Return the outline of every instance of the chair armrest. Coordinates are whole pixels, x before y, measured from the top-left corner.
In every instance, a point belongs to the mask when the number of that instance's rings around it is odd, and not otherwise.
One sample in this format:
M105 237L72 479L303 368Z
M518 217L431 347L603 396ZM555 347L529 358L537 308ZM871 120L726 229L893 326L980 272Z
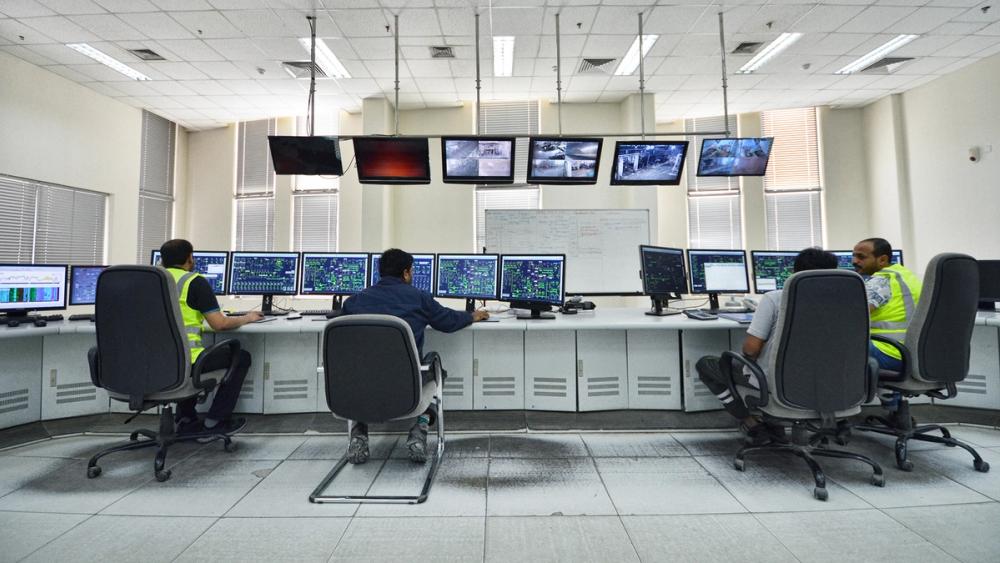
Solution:
M909 373L909 369L912 364L911 359L912 357L910 352L906 346L897 341L879 334L869 335L872 341L882 342L890 345L899 351L901 355L902 368L899 372L905 376L911 375Z
M241 350L241 345L238 339L226 339L215 344L205 349L200 355L192 367L191 373L193 384L200 389L211 390L219 383L213 378L202 380L201 377L204 366L205 359L214 351L221 348L228 347L229 349L231 363L227 369L226 374L230 373L234 370L239 359L239 354Z
M424 372L433 370L435 379L439 388L442 386L442 364L440 356L436 351L431 351L424 355L422 360L421 371Z
M740 353L736 353L731 351L724 351L721 356L720 367L727 380L730 392L736 397L742 397L736 390L737 385L751 389L754 387L736 381L734 376L733 365L734 361L743 366L748 367L758 380L760 396L756 401L758 407L763 407L767 405L769 401L769 394L767 378L760 366L753 360Z
M96 345L89 349L88 354L88 362L91 380L95 387L102 388L99 375L99 353Z
M872 357L868 357L867 370L867 390L866 403L873 401L876 395L879 381L879 366L876 360Z

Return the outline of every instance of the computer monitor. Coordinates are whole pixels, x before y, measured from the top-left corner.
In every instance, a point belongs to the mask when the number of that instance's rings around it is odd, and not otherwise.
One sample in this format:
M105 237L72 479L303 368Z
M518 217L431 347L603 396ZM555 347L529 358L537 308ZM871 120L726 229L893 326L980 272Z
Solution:
M529 143L529 153L527 182L539 184L595 184L597 180L603 139L597 138L540 138L532 137Z
M681 294L686 293L687 285L684 264L684 255L683 250L674 248L639 245L643 294L649 295L652 301L653 310L645 312L647 315L660 316L677 313L677 311L665 311L664 307L670 299L679 299Z
M979 301L979 308L986 310L995 310L996 302L1000 300L1000 260L979 260L979 278L980 282Z
M710 309L719 310L718 293L733 293L744 294L749 292L749 284L745 250L724 250L688 249L688 261L691 284L691 293L696 294L708 294L710 301Z
M353 142L359 182L363 184L430 184L430 169L427 138L377 137L354 137Z
M7 317L26 317L29 311L64 309L67 302L67 291L68 265L16 264L0 264L0 313L5 313Z
M838 260L838 268L854 271L853 262L853 250L835 250L830 252L836 256ZM893 249L890 260L890 264L895 264L904 265L903 260L903 251L900 249Z
M342 163L338 138L334 136L268 136L269 146L276 174L315 175L329 175L338 176L343 173Z
M773 137L765 138L741 138L703 139L697 172L698 176L764 176L773 142Z
M302 279L299 293L303 295L334 295L333 309L340 309L341 296L357 294L367 287L369 259L367 253L320 253L302 252Z
M232 253L229 277L229 293L233 295L263 295L262 314L272 314L273 295L296 295L299 254L282 252L241 252L237 251Z
M417 288L427 292L433 294L434 290L434 254L412 254L414 260L412 268L412 285ZM371 254L370 273L370 285L373 286L377 284L380 278L379 268L381 253Z
M678 185L682 174L688 143L687 141L620 141L616 143L610 185Z
M552 305L563 305L565 290L565 254L550 254L546 255L501 255L500 301L509 301L512 308L528 309L532 312L529 316L519 315L518 319L552 319L554 315L541 313L552 309Z
M792 274L795 260L799 253L790 251L755 251L751 251L751 260L753 269L755 293L759 294L782 289L785 282Z
M475 309L474 300L497 299L497 290L499 255L493 254L468 255L454 254L438 254L436 264L436 273L437 281L435 294L439 297L466 299L466 310L471 312Z
M226 292L226 280L229 263L229 253L226 251L200 251L196 250L193 254L195 262L194 271L200 274L208 281L212 287L214 295L224 295ZM160 261L160 250L153 250L151 254L151 265L158 265Z
M108 267L103 265L89 266L79 266L73 265L70 271L70 282L69 305L94 305L96 302L96 292L97 280L101 272Z
M493 138L475 137L442 137L443 183L509 184L514 182L515 142L513 137L497 137Z

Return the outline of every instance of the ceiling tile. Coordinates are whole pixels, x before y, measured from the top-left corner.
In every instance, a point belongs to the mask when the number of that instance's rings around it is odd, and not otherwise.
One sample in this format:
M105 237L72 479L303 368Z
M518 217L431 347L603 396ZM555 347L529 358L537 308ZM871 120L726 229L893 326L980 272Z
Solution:
M150 81L148 82L153 90L161 94L170 96L179 95L196 95L190 89L178 82L172 81Z
M540 8L523 7L515 8L498 8L494 5L491 19L488 15L482 23L484 30L491 29L494 36L507 36L540 35L542 31L542 25L544 10ZM554 33L554 30L548 32Z
M673 56L691 56L718 55L721 49L718 34L689 34L682 39L670 54ZM621 54L624 55L624 50Z
M268 2L268 0L209 0L209 3L215 8L221 10L250 10L268 7L269 3L274 4L274 2Z
M926 33L939 27L964 11L959 8L927 7L923 7L918 9L912 14L887 27L884 31L890 33L895 33L918 34Z
M91 0L44 0L46 7L62 15L100 14L105 13L105 9Z
M566 36L561 38L559 49L562 57L577 57L582 55L587 36ZM544 57L556 57L556 42L554 36L541 36L538 49L538 55ZM515 44L515 51L519 47Z
M192 38L192 34L187 31L184 27L164 13L160 12L153 13L126 13L118 14L120 18L133 27L144 33L147 36L154 39L188 39Z
M438 22L436 10L431 9L406 9L399 12L399 34L401 37L424 36L437 36L441 35L441 27ZM392 19L390 16L390 23Z
M80 72L69 66L57 65L53 65L49 66L45 66L44 69L69 80L81 83L92 80L89 76Z
M182 84L197 94L202 96L217 95L227 95L233 93L219 81L215 80L193 80L191 81L183 81Z
M977 32L978 35L996 36L1000 35L1000 22L998 22L988 26Z
M53 61L57 64L70 65L87 64L91 64L96 61L80 53L61 44L47 44L45 45L34 45L29 48L36 53Z
M844 33L832 33L815 43L810 52L811 54L826 55L843 55L850 52L870 40L875 36L868 34Z
M92 41L99 39L96 35L73 23L69 18L62 16L49 16L51 17L30 18L26 18L19 21L35 29L58 42L63 43L83 42Z
M969 9L962 14L953 18L954 21L980 23L990 23L1000 21L1000 7L994 7L984 12L980 7L976 7Z
M236 66L231 62L226 61L224 62L193 62L192 65L213 79L218 80L225 80L244 79L249 78L249 75Z
M374 9L353 9L351 10L330 10L330 16L345 37L391 37L391 33L384 28L391 23L391 18L386 18L382 10ZM405 26L405 22L401 22L401 28Z
M288 26L285 21L270 10L233 10L222 12L222 16L247 37L309 37L309 30L307 22L304 17L298 20L299 25L293 28ZM317 26L317 34L321 37L330 31Z
M375 59L390 60L394 59L394 44L392 38L354 38L350 40L350 44L354 51L358 53L364 53L366 59Z
M622 58L635 39L635 36L625 35L589 35L583 49L582 56L587 57L597 57Z
M119 97L123 96L123 93L112 85L114 83L100 82L86 82L84 85L103 95L111 97Z
M159 53L169 60L186 61L191 62L214 61L221 61L226 59L222 55L207 45L204 41L195 39L163 39L156 42L156 45L162 48L173 55L173 57L169 56L165 53ZM157 51L157 46L152 48Z
M107 14L101 15L84 15L76 16L72 18L74 22L98 36L99 38L112 41L121 40L137 40L147 38L144 34L127 24L115 15Z
M598 12L598 6L566 6L564 7L549 7L545 9L542 27L542 34L555 36L555 14L559 13L560 27L560 34L564 39L576 35L584 35L593 31L593 25Z
M205 0L151 0L159 9L167 11L209 10L213 7Z
M233 25L217 11L203 12L193 11L195 12L173 12L169 15L187 29L192 35L203 39L216 38L227 38L242 37L243 33Z
M893 52L891 56L908 57L917 57L934 55L941 49L961 39L957 36L949 35L924 35Z
M725 29L731 31L741 29L746 22L759 10L759 6L737 6L724 9L724 23ZM718 35L719 27L718 8L709 7L702 14L689 31L691 33L705 33Z
M73 65L71 68L87 76L92 80L103 81L120 81L132 80L111 68L102 64L84 64L80 65Z
M707 74L721 77L721 63L719 57L704 56L674 57L672 56L666 59L657 70L657 75L676 75Z
M741 26L737 28L726 22L725 28L728 32L737 30L741 33L779 33L799 30L794 24L814 8L811 4L800 5L794 4L792 5L765 5L744 20Z
M955 42L941 49L935 54L938 56L946 56L967 57L1000 43L1000 37L980 36L974 36L960 38Z
M94 0L108 11L115 13L140 12L154 12L158 9L148 0Z
M292 38L274 37L262 37L253 39L253 42L266 58L274 60L309 60L310 54L308 50L297 40Z
M25 61L38 66L58 64L58 62L44 55L32 48L27 46L13 45L0 47L0 50L19 58Z
M644 17L644 32L656 34L682 34L688 32L706 10L704 6L689 7L685 6L661 6L652 9L648 16Z
M419 78L415 80L418 90L422 93L432 93L449 92L453 93L456 89L455 85L455 81L449 78Z
M0 13L16 18L29 17L48 16L55 15L55 11L51 10L35 0L4 0L0 5Z
M451 77L451 70L447 60L408 60L407 64L412 75L419 78L434 77Z
M207 75L193 66L192 64L184 62L165 62L158 62L150 63L151 66L168 77L173 80L192 80L209 79Z
M937 74L940 70L960 61L962 58L954 57L944 57L930 56L928 57L921 57L912 61L905 63L895 72L902 75L922 75Z
M850 33L876 33L881 32L891 25L908 16L915 11L911 8L886 6L871 6L841 27L838 31Z
M369 72L372 77L381 78L393 78L395 75L395 66L392 61L380 60L365 60L364 63ZM399 74L401 78L406 78L410 77L410 70L403 60L400 64Z
M264 56L249 39L241 38L231 38L227 39L209 39L205 40L206 44L230 61L252 61L262 59Z
M116 89L128 96L157 95L157 92L151 87L152 81L124 81L118 82L116 81L111 85Z
M806 14L794 24L792 31L807 33L832 32L836 30L848 21L858 15L865 8L861 6L818 5Z
M26 25L15 19L0 19L0 37L14 44L25 45L49 43L53 43L54 39L49 37L35 29Z

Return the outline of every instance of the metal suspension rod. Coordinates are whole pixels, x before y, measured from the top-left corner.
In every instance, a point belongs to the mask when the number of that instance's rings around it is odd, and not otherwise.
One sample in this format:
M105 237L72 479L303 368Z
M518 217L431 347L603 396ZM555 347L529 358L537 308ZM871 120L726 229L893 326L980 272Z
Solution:
M558 129L558 134L562 135L562 118L561 77L560 26L560 13L555 13L556 36L557 82L557 97L558 111L557 115Z
M640 104L640 117L641 121L640 126L642 140L645 140L645 115L644 92L644 67L643 44L643 15L641 11L638 15L638 29L639 55L640 59L639 64L640 78L639 82Z
M476 59L476 134L481 135L481 100L480 96L481 86L480 55L480 15L477 10L475 14L475 39L476 47L475 46Z
M398 14L394 14L394 44L395 66L395 80L394 119L394 129L393 134L398 136L399 132L399 22Z
M723 101L724 109L724 117L725 137L731 137L728 119L728 103L727 90L728 86L727 82L726 49L724 35L724 16L721 10L718 12L720 44L721 50L722 84Z
M306 16L311 31L310 86L308 101L308 136L314 136L315 106L316 78L315 74L316 68L316 20L315 16Z

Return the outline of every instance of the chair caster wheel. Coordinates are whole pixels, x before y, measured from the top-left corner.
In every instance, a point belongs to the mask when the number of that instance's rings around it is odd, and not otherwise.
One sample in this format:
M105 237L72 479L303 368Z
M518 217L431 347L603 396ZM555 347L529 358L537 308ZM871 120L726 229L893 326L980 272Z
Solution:
M238 449L237 444L236 442L230 441L226 441L223 445L224 451L231 453L237 450Z
M871 479L871 485L878 487L885 487L885 480L884 475L873 475Z
M828 500L828 492L826 488L814 487L814 496L817 500L824 501Z
M155 477L158 482L164 482L168 480L171 476L171 470L164 470L155 472Z
M990 468L989 463L983 460L974 460L974 466L975 470L980 472L985 473L989 472Z
M913 471L913 464L910 460L906 459L901 462L897 462L897 465L900 470L907 472Z
M129 440L134 442L138 440L138 436L139 436L138 432L132 432L130 435Z
M733 463L734 468L738 471L742 471L741 472L745 470L745 464L744 460L740 459L735 459Z
M99 466L91 466L87 468L87 477L91 479L100 476L102 472L102 468Z

